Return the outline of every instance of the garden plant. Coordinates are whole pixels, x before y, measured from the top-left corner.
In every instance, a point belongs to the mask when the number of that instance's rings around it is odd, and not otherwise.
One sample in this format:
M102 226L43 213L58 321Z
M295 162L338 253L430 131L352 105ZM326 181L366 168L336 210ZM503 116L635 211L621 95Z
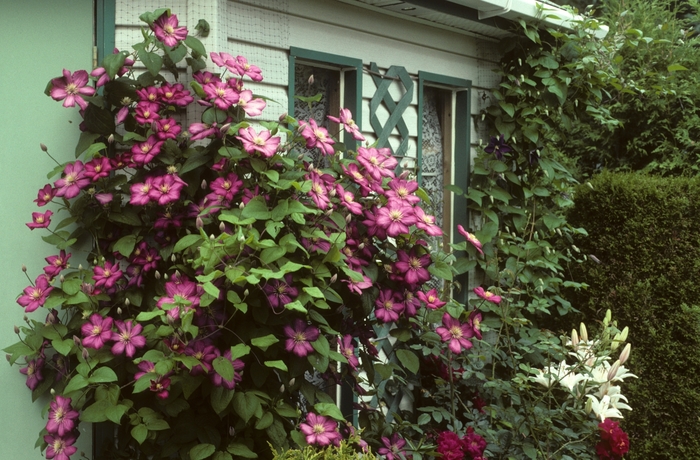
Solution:
M371 451L390 460L430 456L454 459L515 458L622 458L630 445L616 421L628 407L618 383L630 375L623 366L631 350L609 314L589 339L585 326L563 339L537 326L538 317L556 306L563 315L571 307L560 295L560 286L581 287L563 279L564 265L573 261L567 237L584 230L571 228L560 215L567 201L559 196L573 183L565 168L538 151L528 157L514 157L504 138L496 138L476 161L474 187L465 194L485 218L477 233L459 227L459 242L442 248L442 231L426 211L429 201L410 171L400 171L389 149L368 145L347 152L317 120L296 120L284 114L276 122L254 121L271 102L245 88L247 80L261 81L264 73L244 57L215 52L207 55L204 46L167 8L143 15L143 41L107 57L93 72L65 70L47 86L47 94L68 108L78 106L83 119L75 160L58 164L34 201L50 210L33 213L28 228L48 233L42 238L57 248L17 300L27 314L26 324L16 329L19 342L5 349L11 364L18 364L34 399L47 402L47 424L37 443L51 460L73 457L78 423L109 423L115 434L96 458L178 458L194 460L270 457L291 448L339 446ZM454 279L476 268L484 280L466 306L451 299L452 292L468 289ZM347 110L330 119L359 141L365 141ZM342 413L334 397L338 384L355 395L353 410ZM520 187L520 194L498 189L503 176ZM320 165L300 147L322 153Z

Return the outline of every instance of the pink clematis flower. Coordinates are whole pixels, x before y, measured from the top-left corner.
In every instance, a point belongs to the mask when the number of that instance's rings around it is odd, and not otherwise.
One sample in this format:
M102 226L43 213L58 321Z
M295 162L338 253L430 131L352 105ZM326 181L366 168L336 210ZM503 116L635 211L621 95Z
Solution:
M51 434L44 435L44 440L47 444L46 452L45 454L47 459L52 460L70 460L70 457L77 451L77 447L73 446L76 440L74 431L63 436Z
M181 190L187 185L181 178L173 174L166 174L166 175L155 177L152 182L152 187L149 192L149 196L153 201L157 201L159 205L163 206L178 200L179 199Z
M132 358L135 353L137 348L143 348L146 344L146 337L139 335L143 328L140 324L133 325L131 320L124 322L117 320L115 324L118 332L112 332L111 338L115 343L111 349L112 355L117 355L126 354L127 357Z
M82 324L81 331L84 337L82 341L82 345L87 348L101 349L106 342L112 339L112 333L111 329L114 320L110 317L103 318L100 314L95 313L90 316L88 323Z
M353 339L352 335L344 335L340 344L340 353L346 358L348 362L348 366L353 370L357 370L359 364L359 360L355 353L355 349L353 345Z
M361 133L359 127L352 118L352 114L350 110L346 108L342 108L340 111L340 116L339 118L331 116L326 117L336 123L342 124L347 132L352 135L355 140L364 141L365 139Z
M480 325L483 319L482 313L477 310L473 310L470 314L468 320L468 324L472 329L476 337L480 340L483 338L481 332Z
M134 144L131 150L132 156L132 161L137 165L144 165L150 162L159 154L164 143L164 141L159 139L156 135L150 135L146 141Z
M291 274L286 274L283 281L281 280L270 280L263 288L263 290L266 295L271 308L275 310L279 308L283 308L286 304L291 303L299 294L298 288L292 286L293 278Z
M210 188L215 195L222 197L224 200L229 201L233 200L234 196L239 192L243 185L243 181L239 179L235 173L231 172L225 177L219 177L210 183Z
M430 236L442 236L443 233L441 228L436 225L434 216L426 214L424 210L419 206L415 206L413 209L416 220L415 224L417 228L423 230Z
M17 303L25 308L25 312L28 313L32 312L36 310L45 303L48 296L53 289L50 285L50 281L47 275L43 274L37 277L33 286L29 286L23 290L24 294L18 298Z
M316 147L320 149L324 155L331 155L335 152L332 146L335 142L330 136L327 130L323 127L319 127L314 119L310 119L309 122L300 121L299 126L300 134L306 141L306 148L312 148Z
M386 457L386 460L400 460L405 458L405 454L403 451L406 441L400 437L398 433L393 433L391 438L383 437L381 439L383 446L377 449L377 453Z
M160 97L160 102L181 107L185 107L195 100L192 96L188 89L186 89L182 83L171 84L166 82L158 90Z
M44 206L52 200L55 195L55 191L51 184L46 184L43 188L39 190L37 197L34 201L40 207Z
M401 303L399 294L387 288L380 291L379 295L375 303L375 315L380 322L387 323L394 322L398 320L405 307L403 303Z
M56 434L61 437L62 437L70 433L75 428L79 413L71 407L71 398L66 398L60 395L56 395L55 400L50 403L50 407L48 415L48 421L45 429L51 434Z
M307 444L314 444L323 447L340 441L342 437L341 436L337 429L337 422L334 421L323 416L312 413L307 413L306 422L300 424L300 430L306 437Z
M157 120L153 126L157 137L160 140L172 139L176 139L181 132L183 128L172 118L165 118Z
M63 107L73 107L77 104L82 110L86 109L88 104L82 97L82 95L91 96L95 95L95 89L86 85L88 84L89 78L87 71L83 70L79 70L72 74L67 69L63 69L63 77L55 78L51 80L51 84L50 95L54 100L59 101L63 100Z
M81 189L89 185L91 182L90 178L85 175L84 164L79 159L73 163L68 163L64 169L64 176L55 182L54 186L56 190L55 196L71 199L79 194Z
M105 157L101 157L99 158L95 158L85 164L85 176L95 182L102 178L107 177L112 169L111 163L109 158Z
M479 254L483 255L482 245L480 241L472 234L466 231L462 226L463 225L458 225L458 229L459 233L463 235L469 243L473 245L479 253Z
M426 282L430 280L430 275L427 268L431 263L431 259L429 254L424 254L421 256L416 255L415 250L411 249L408 253L403 250L397 250L397 260L394 264L394 267L398 273L402 274L406 283L410 285L417 285Z
M144 183L138 183L131 185L130 190L131 191L130 204L135 205L143 206L149 203L151 199L151 191L154 187L153 183L154 177L147 177Z
M54 213L50 210L48 210L44 213L32 212L32 222L25 224L32 230L38 228L46 228L50 225L51 221L51 215Z
M154 21L151 27L157 39L165 44L166 46L173 47L177 46L179 42L183 40L187 37L188 31L186 27L178 27L178 20L176 15L165 12L158 19Z
M357 160L365 169L368 175L376 181L381 181L383 177L395 177L393 170L399 162L393 157L389 148L368 148L360 147L358 150Z
M262 81L263 77L260 68L254 65L249 64L246 58L242 56L237 56L234 65L237 70L236 74L237 73L241 76L248 76L252 80L256 82Z
M394 178L388 182L389 190L386 191L386 196L390 199L396 199L401 200L410 205L414 205L420 202L420 198L414 194L418 187L418 183L415 181L409 181L398 178Z
M106 289L112 289L115 285L123 276L123 272L119 268L119 263L111 263L108 261L104 261L104 267L99 266L95 266L93 270L93 279L95 282L95 287L103 287Z
M284 328L284 332L287 338L285 344L285 349L289 352L299 357L304 357L313 352L313 348L310 342L317 340L320 334L318 328L308 325L302 319L296 318L291 326L287 324Z
M348 288L353 292L359 295L361 295L365 289L369 289L373 284L370 278L365 275L361 275L363 276L363 281L355 281L351 279L345 279L341 281L348 284Z
M245 90L240 93L240 97L237 104L244 111L248 117L253 117L261 115L263 111L266 106L266 102L262 98L257 98L253 99L253 94L251 90Z
M252 154L258 151L263 157L270 158L276 153L280 141L280 137L272 137L271 131L264 130L257 134L253 127L239 129L239 135L235 137L241 141L246 152Z
M147 101L142 101L137 104L135 110L134 117L138 123L142 125L146 125L150 124L154 122L160 118L158 111L160 107L158 103Z
M436 328L436 331L440 336L443 342L447 342L449 348L453 353L458 354L460 353L462 349L468 349L472 347L472 343L468 339L473 337L474 333L469 324L462 324L456 319L451 317L449 313L444 313L442 320L443 326Z
M66 254L65 250L61 250L59 255L50 256L45 258L48 265L43 268L44 272L48 277L53 278L59 275L62 270L66 269L68 265L67 263L70 258L72 254Z
M483 287L480 286L473 289L474 293L476 294L481 298L487 301L495 304L499 304L502 300L501 296L499 296L487 291L485 291Z
M412 207L399 200L391 200L383 207L379 209L376 220L376 225L386 230L387 236L395 237L401 234L405 234L409 233L409 227L417 222Z
M211 102L218 108L225 111L233 105L238 103L240 98L239 94L234 91L226 82L212 82L203 86L203 91L205 92L207 99Z
M20 373L27 376L26 385L29 389L33 391L38 386L40 382L44 380L43 377L42 372L45 360L41 357L35 359L29 360L26 367L20 369Z
M446 302L440 300L438 293L436 289L432 289L426 293L419 291L416 296L423 302L425 303L427 308L434 310L440 308L446 304Z

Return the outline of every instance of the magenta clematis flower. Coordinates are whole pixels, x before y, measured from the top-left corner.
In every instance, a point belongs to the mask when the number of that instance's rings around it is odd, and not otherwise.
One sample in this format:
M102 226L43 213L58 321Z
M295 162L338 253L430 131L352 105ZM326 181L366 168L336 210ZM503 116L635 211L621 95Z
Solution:
M341 165L342 171L358 185L360 186L360 191L363 196L367 196L370 191L370 186L369 181L365 174L360 170L357 164L352 163L347 166Z
M363 281L355 281L351 279L347 279L341 280L348 284L348 288L353 292L359 295L361 295L365 289L371 288L373 284L370 278L365 275L361 275L363 276Z
M323 210L327 208L330 204L330 199L328 195L328 191L325 186L325 183L319 178L317 174L313 173L308 179L312 180L311 188L308 193L311 197L318 208Z
M97 202L104 206L110 203L113 199L113 194L109 193L98 193L94 195L94 197Z
M145 346L146 340L144 336L138 335L143 329L142 325L138 324L134 325L131 320L124 322L118 320L114 323L118 332L112 332L111 338L115 343L111 349L112 354L116 355L120 355L125 353L127 357L132 358L135 353L137 348L141 348Z
M336 123L342 124L347 132L352 135L355 140L364 141L365 139L361 133L359 127L352 118L352 114L350 110L346 108L342 108L340 111L340 118L329 116L327 118Z
M39 357L28 361L26 367L20 369L20 373L27 376L26 385L29 389L33 391L38 386L40 382L44 380L43 377L42 372L45 360L41 357Z
M97 79L95 85L98 88L104 86L110 79L106 69L103 67L96 67L89 75Z
M434 216L426 214L424 210L419 206L415 206L413 209L416 220L415 224L417 228L423 230L430 236L442 236L443 232L441 228L436 225Z
M111 163L109 158L105 157L99 157L101 158L96 158L90 161L85 164L85 176L95 182L102 178L107 177L112 169Z
M323 447L341 441L341 436L337 428L337 422L334 421L324 416L311 413L307 413L306 422L300 424L300 430L306 437L307 444L314 444Z
M239 135L235 137L241 141L246 152L250 154L258 152L264 157L268 158L273 156L276 152L280 141L280 137L273 137L270 131L264 130L257 134L253 127L239 129Z
M229 390L234 390L236 384L242 380L242 373L244 366L243 361L239 359L231 360L231 351L227 349L223 356L230 361L233 367L234 371L234 375L232 379L228 380L224 379L221 375L216 372L210 373L210 377L213 385L217 386L221 386Z
M393 178L395 176L393 169L397 166L398 162L391 154L391 150L387 148L383 148L379 149L375 148L369 148L359 147L358 150L357 160L365 169L368 175L376 181L380 181L384 177L389 177Z
M341 205L348 209L352 214L359 215L363 215L363 208L361 204L355 201L355 196L352 192L345 190L340 184L336 184L336 192L341 201Z
M339 345L340 347L340 353L346 358L348 362L348 366L353 370L357 370L359 364L359 360L355 353L355 349L353 343L353 339L352 335L344 335Z
M468 339L473 337L474 333L469 324L462 324L456 319L451 317L449 313L444 313L442 320L443 326L436 328L436 331L440 336L443 342L448 342L448 346L451 351L457 354L459 354L463 348L468 349L472 347L472 343Z
M403 274L405 282L411 285L417 285L426 282L430 280L430 275L427 268L431 263L431 259L429 254L424 254L421 256L416 255L414 247L407 253L406 251L402 250L397 251L397 260L394 264L395 272Z
M480 341L482 338L481 330L480 325L483 319L482 313L477 310L473 310L470 314L468 320L468 324L472 329L475 335Z
M384 323L394 322L398 320L405 307L400 301L400 295L388 288L381 290L377 299L375 302L375 315L377 319Z
M132 161L137 165L144 165L152 161L155 156L159 154L164 143L164 140L159 140L156 135L151 135L146 141L135 144L131 149L132 157Z
M207 99L211 102L218 108L222 110L226 110L239 102L240 96L225 82L213 82L205 85L202 88L206 95Z
M236 74L237 73L241 76L248 76L252 80L256 82L262 81L263 77L260 68L254 65L249 64L246 58L242 56L237 56L234 65L237 70Z
M160 95L157 87L153 86L149 86L135 91L139 98L140 102L149 102L153 103L158 101ZM143 107L154 107L154 111L157 112L159 108L157 104L153 106L148 106L144 105Z
M79 413L71 407L71 398L66 398L60 395L56 395L55 400L50 403L50 407L48 415L48 421L45 429L51 434L57 434L60 438L70 433L75 428Z
M327 130L323 127L319 127L314 119L310 119L308 123L303 121L299 121L299 128L301 136L306 140L306 148L312 148L316 147L321 150L323 155L331 155L335 152L332 146L335 142L330 136Z
M391 179L388 184L389 190L386 191L386 195L390 200L395 199L401 200L410 205L414 205L420 202L420 198L414 194L418 187L418 183L415 181L409 181L399 178Z
M135 205L143 206L149 203L151 199L151 191L154 187L153 183L154 179L153 177L147 177L144 183L138 183L131 185L130 190L131 191L130 204Z
M440 300L439 295L436 289L432 289L426 293L419 291L416 296L423 302L425 303L427 308L434 310L440 308L446 304L446 302Z
M499 296L487 291L485 291L483 287L480 286L473 289L474 293L476 294L481 298L487 301L495 304L499 304L502 300L501 296Z
M38 228L46 228L50 225L51 221L51 215L54 213L50 210L48 210L44 213L32 212L32 222L26 223L26 226L32 230Z
M167 305L180 305L173 308L168 309L168 316L173 319L178 319L180 316L180 310L186 312L199 306L201 296L204 294L203 288L185 276L182 275L178 276L174 276L171 280L165 283L166 296L160 298L156 305L159 309Z
M399 436L398 433L393 433L391 438L383 437L381 439L383 446L377 449L377 453L385 456L387 460L400 460L405 458L405 454L403 451L406 441Z
M181 132L183 128L172 118L165 118L157 120L153 126L157 137L161 140L172 139L176 139Z
M290 352L299 357L304 357L313 352L313 348L310 342L317 340L320 334L318 328L306 324L306 322L298 318L293 321L293 326L287 325L284 328L284 332L287 337L285 344L285 349Z
M266 102L262 98L257 98L253 99L253 94L251 90L245 90L240 93L240 97L237 104L244 111L248 117L253 117L261 115L266 106Z
M108 261L104 261L104 267L99 266L95 266L93 270L93 278L96 287L103 287L106 289L110 289L114 287L117 282L123 276L123 272L121 271L118 263L111 263Z
M263 290L266 295L271 308L275 310L279 308L283 308L286 304L291 303L299 294L298 288L292 286L293 278L291 274L286 274L283 281L281 280L270 280L263 288Z
M458 225L458 229L459 233L463 235L469 243L473 245L479 253L479 254L483 255L482 245L480 241L472 234L466 231L462 226L463 225Z
M390 200L385 206L379 209L376 220L376 224L386 230L387 236L395 237L401 234L409 233L409 227L417 222L412 207L399 200Z
M59 275L61 271L67 268L68 261L72 254L66 254L65 250L61 250L59 255L50 256L45 258L48 265L43 268L44 272L48 277L52 278Z
M84 165L79 159L73 163L69 163L64 169L64 176L55 182L54 186L56 190L55 196L62 197L69 199L78 195L81 189L89 185L91 181L85 174Z
M213 368L213 360L220 355L220 351L214 346L210 340L205 339L203 340L197 340L189 342L184 352L186 356L191 356L200 361L200 364L193 366L190 370L190 375L199 375L210 372Z
M77 447L73 446L76 440L76 435L72 432L63 436L50 434L44 435L44 440L47 444L46 452L45 454L47 459L52 460L70 460L70 457L77 451Z
M149 197L160 205L163 206L178 200L179 199L182 188L187 185L181 178L174 174L166 174L166 175L155 177L152 182L152 187L149 192Z
M188 31L186 27L178 27L178 20L176 15L165 12L158 19L154 21L151 27L157 39L167 46L173 47L177 46L179 42L183 40L187 37Z
M152 123L156 121L160 118L158 111L160 107L158 103L147 101L142 101L137 104L135 111L134 117L139 124L143 125L147 125ZM152 89L157 90L156 87Z
M54 100L59 101L63 100L63 107L73 107L77 104L82 110L86 109L88 104L81 96L91 96L95 94L95 89L91 87L87 86L89 79L88 71L82 70L78 70L72 74L67 69L63 69L63 77L55 78L51 80L51 84L50 95Z
M181 107L185 107L195 100L192 96L188 89L186 89L182 83L171 84L166 82L158 90L160 98L160 102Z
M81 326L81 331L84 337L82 341L83 346L87 348L101 349L105 343L113 338L111 329L114 320L110 317L103 318L100 314L94 312L90 317L88 322Z
M215 195L223 197L224 200L231 201L238 192L239 192L243 185L243 181L239 179L235 173L231 172L225 177L219 177L210 183L210 188Z
M34 201L40 207L44 206L52 200L55 195L55 191L51 184L46 184L43 188L39 190L37 197Z
M28 313L32 312L36 310L45 303L48 296L53 289L50 285L50 281L47 275L43 274L37 277L33 286L29 286L23 290L24 294L18 298L17 303L25 308L25 312Z
M154 392L159 399L166 399L169 395L168 389L171 383L171 379L166 376L159 376L155 379L151 380L150 391Z

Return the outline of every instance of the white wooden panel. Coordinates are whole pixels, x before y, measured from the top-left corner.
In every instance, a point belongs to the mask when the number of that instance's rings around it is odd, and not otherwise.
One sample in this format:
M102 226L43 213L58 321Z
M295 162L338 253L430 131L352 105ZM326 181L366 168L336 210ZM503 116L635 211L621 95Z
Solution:
M188 19L187 10L188 0L169 0L166 7L161 0L118 0L115 7L115 21L117 26L124 25L146 24L139 20L139 16L146 12L152 12L157 9L165 7L170 8L171 12L176 15L181 26L190 26L192 29L196 23L188 24ZM194 29L189 32L193 33Z
M289 16L281 12L249 5L239 2L228 2L227 17L228 33L231 40L253 43L261 46L287 50L289 38Z

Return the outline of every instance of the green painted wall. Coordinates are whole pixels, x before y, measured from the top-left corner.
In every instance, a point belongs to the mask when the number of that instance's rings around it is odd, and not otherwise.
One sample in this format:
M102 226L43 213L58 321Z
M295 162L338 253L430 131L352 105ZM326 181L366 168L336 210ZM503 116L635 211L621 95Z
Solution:
M93 0L0 0L0 42L3 54L0 64L0 213L2 225L0 231L0 349L16 342L12 326L22 324L23 310L14 300L29 283L21 271L24 263L32 280L42 271L44 257L52 254L51 248L40 240L44 230L29 231L25 223L31 221L31 212L38 210L33 202L40 187L47 183L46 174L53 166L53 162L40 150L39 143L45 143L53 155L62 162L74 158L73 152L78 133L78 109L67 109L43 94L46 84L51 78L60 76L64 66L72 71L91 68L93 33ZM0 364L0 459L15 459L30 460L43 458L39 450L33 448L39 432L46 422L41 413L49 399L32 404L31 395L16 367L11 367L3 360ZM79 450L74 459L83 451L90 457L91 426L82 423ZM35 319L45 320L45 312L36 311Z

